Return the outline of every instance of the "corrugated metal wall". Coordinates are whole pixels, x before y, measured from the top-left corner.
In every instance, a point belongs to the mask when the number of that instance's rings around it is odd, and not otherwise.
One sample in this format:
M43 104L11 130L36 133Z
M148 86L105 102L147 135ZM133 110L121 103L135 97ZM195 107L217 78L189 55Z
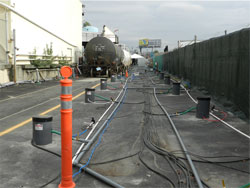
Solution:
M242 111L249 117L249 68L250 60L249 56L250 50L250 29L244 29L221 37L215 38L188 46L163 55L164 63L164 70L166 70L173 74L190 81L194 85L204 87L213 95L224 98L231 101Z

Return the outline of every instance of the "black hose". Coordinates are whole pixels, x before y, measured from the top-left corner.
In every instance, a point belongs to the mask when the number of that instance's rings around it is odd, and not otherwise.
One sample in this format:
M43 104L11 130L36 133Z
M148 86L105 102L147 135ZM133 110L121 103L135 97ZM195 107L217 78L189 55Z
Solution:
M52 151L46 149L39 146L35 144L33 138L31 141L32 146L33 146L41 150L45 151L54 155L60 158L61 158L61 155ZM46 183L38 187L42 188L45 187L55 181L59 178L60 178L61 173L60 172L57 176Z
M165 175L155 170L148 165L147 164L145 161L144 162L141 156L141 155L143 151L141 151L138 156L139 156L139 160L141 161L143 165L151 171L167 180L168 180L168 182L173 186L171 187L176 187L174 183Z
M46 149L35 144L32 138L31 142L32 146L33 146L41 150L45 151L54 155L58 157L61 157L61 155L52 151Z
M122 160L129 158L130 158L139 154L139 152L136 152L136 153L126 156L119 158L106 161L93 163L90 163L90 165L97 165L110 163Z

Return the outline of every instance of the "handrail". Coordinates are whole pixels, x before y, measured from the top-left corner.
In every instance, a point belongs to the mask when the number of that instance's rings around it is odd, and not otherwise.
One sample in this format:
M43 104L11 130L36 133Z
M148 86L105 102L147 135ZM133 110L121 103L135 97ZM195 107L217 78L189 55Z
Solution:
M15 56L31 56L44 57L72 57L70 56L66 56L62 55L58 56L59 55L51 55L37 54L18 54Z
M29 22L39 28L55 37L60 40L73 47L78 47L68 42L55 34L49 31L43 27L37 24L26 17L19 13L11 7L10 6L5 4L5 3L0 2L0 6L1 6L11 11L25 20Z

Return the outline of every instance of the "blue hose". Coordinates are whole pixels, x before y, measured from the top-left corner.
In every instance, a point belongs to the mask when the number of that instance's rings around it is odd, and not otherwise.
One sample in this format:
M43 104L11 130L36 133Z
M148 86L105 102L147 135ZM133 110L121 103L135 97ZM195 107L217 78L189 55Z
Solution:
M78 135L80 136L86 132L87 132L87 129L85 130ZM74 138L77 137L78 134L75 134L71 136Z
M110 123L116 114L119 109L122 105L126 97L127 92L127 88L125 88L125 94L119 106L114 112L107 122L106 124L107 124L106 126L103 130L98 139L98 142L97 143L92 150L90 155L86 164L81 167L78 172L74 173L73 176L74 177L80 173L81 173L82 169L86 167L87 167L90 162L97 147L100 145L101 141L103 135L107 129Z

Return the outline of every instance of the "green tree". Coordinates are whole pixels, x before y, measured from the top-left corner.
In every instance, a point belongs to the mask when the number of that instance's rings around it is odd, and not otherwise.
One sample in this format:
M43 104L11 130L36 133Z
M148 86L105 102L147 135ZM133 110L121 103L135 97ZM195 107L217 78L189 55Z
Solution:
M29 55L31 65L35 66L37 68L44 67L48 67L52 66L52 64L54 61L56 57L57 56L53 56L53 47L51 42L49 47L48 43L47 45L46 43L46 48L44 48L43 53L42 59L38 58L37 57L36 53L36 49L34 49L31 55Z
M53 57L53 47L51 42L49 47L48 43L47 45L46 43L46 47L43 52L44 56L41 58L43 59L42 66L51 66L54 61L56 57Z
M31 55L29 55L30 63L32 65L36 67L37 69L39 67L41 63L41 59L39 57L37 60L36 49L35 47Z
M90 26L92 25L88 22L86 20L83 25L83 27Z
M160 51L156 50L155 49L154 54L158 54L159 52Z

